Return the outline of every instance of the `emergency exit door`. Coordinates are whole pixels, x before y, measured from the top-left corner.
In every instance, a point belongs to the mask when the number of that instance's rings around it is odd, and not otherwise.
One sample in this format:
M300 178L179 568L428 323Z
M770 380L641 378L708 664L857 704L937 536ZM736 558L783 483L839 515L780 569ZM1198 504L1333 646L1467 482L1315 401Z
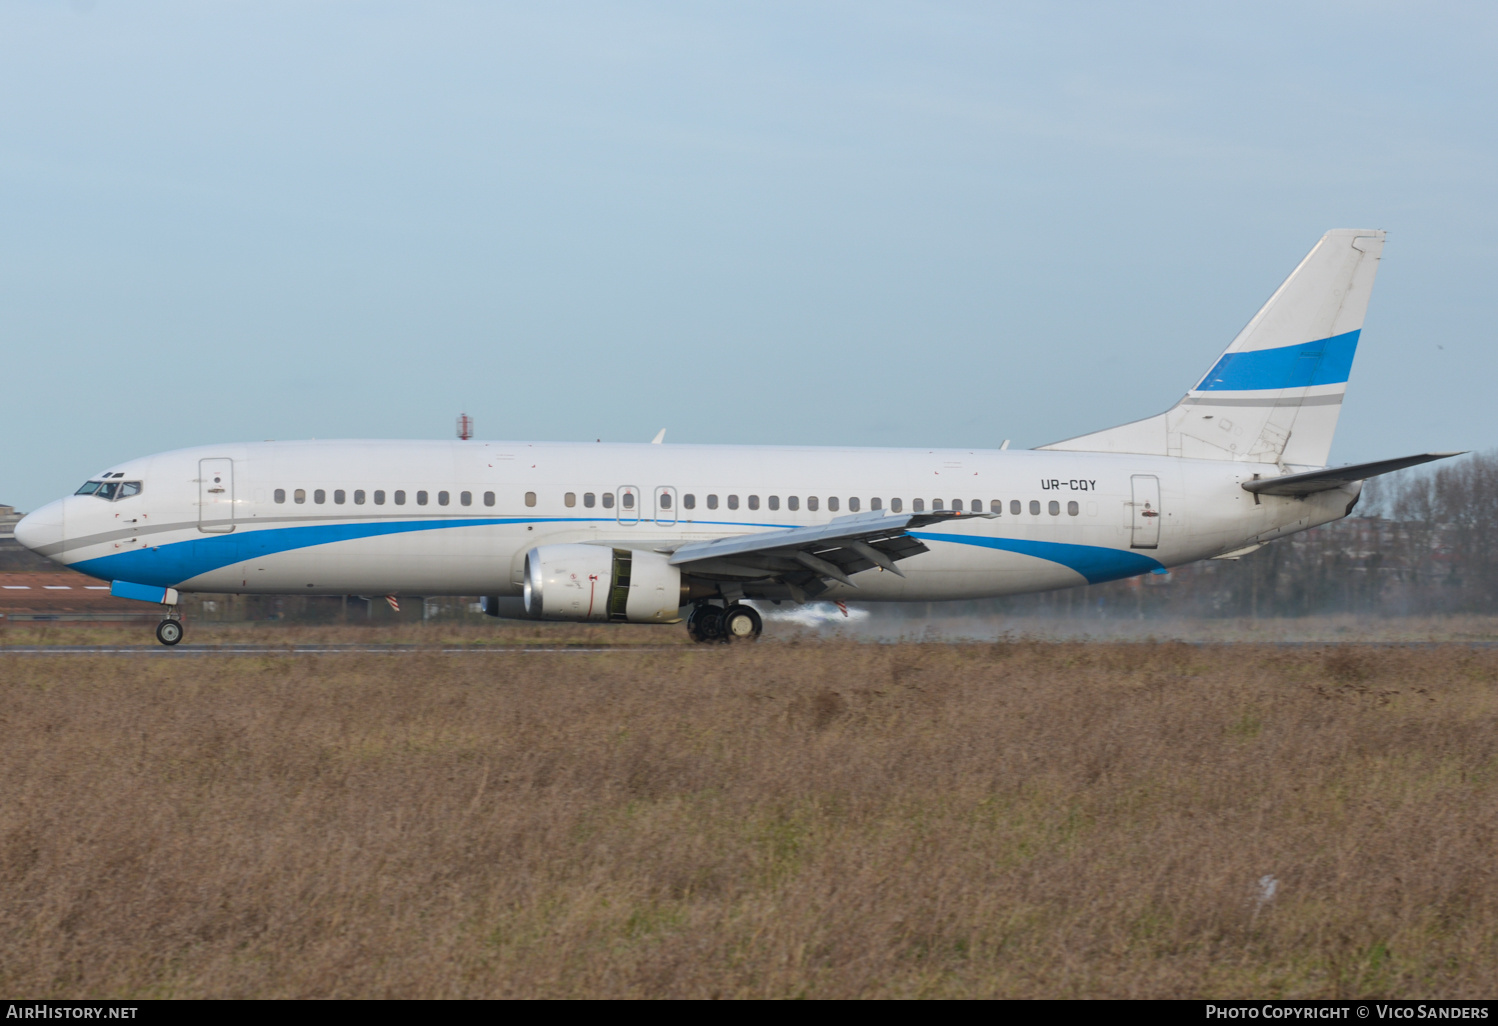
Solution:
M1132 534L1131 547L1138 549L1153 549L1158 547L1160 531L1160 490L1158 477L1151 475L1134 475L1132 479Z
M657 486L655 490L655 523L662 526L676 525L678 517L676 488L667 486Z
M200 459L199 493L200 505L199 530L205 533L228 533L234 531L234 495L233 460L228 458Z
M624 525L637 524L641 518L639 488L632 486L620 486L616 491L617 503L616 517L619 523Z

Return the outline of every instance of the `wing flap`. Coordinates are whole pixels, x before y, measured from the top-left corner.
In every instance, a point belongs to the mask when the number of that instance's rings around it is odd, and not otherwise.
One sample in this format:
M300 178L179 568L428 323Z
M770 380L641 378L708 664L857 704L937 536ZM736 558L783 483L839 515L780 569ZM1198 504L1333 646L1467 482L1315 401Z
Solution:
M928 551L925 544L905 533L910 530L967 517L991 518L992 514L973 514L950 511L892 514L878 511L839 518L813 527L779 529L682 545L670 557L670 562L686 573L709 578L775 578L810 595L821 592L828 579L855 586L852 575L877 567L900 574L895 562Z

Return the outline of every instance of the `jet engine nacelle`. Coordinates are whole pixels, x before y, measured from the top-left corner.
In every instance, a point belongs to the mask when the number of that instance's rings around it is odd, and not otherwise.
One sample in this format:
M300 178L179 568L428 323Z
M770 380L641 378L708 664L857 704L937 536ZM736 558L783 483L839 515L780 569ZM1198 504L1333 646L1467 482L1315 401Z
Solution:
M678 610L686 600L679 570L662 554L583 544L561 544L536 547L525 554L523 604L526 617L551 620L669 623L679 620Z

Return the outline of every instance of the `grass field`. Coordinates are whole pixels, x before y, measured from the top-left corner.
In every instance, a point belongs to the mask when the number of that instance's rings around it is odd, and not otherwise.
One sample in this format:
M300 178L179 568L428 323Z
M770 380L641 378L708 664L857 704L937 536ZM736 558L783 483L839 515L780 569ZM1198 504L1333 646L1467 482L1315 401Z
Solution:
M1498 991L1498 652L1461 648L1389 649L1055 643L891 645L804 641L703 649L673 643L665 649L583 654L253 656L208 658L0 657L0 992L31 997L922 996L1489 996Z
M778 611L768 606L764 640L775 643L792 640L991 642L996 639L1007 641L1090 642L1187 641L1191 643L1498 642L1498 616L1458 615L1393 617L1370 617L1347 614L1292 618L1098 619L1031 616L965 616L947 614L907 618L876 607L868 619L845 621L836 618L811 628L775 619ZM530 646L691 647L683 626L577 624L487 619L384 622L316 625L289 621L214 621L188 616L186 645L317 645L334 644L480 648ZM60 645L101 645L155 648L155 617L132 623L88 622L0 621L0 655L9 646Z

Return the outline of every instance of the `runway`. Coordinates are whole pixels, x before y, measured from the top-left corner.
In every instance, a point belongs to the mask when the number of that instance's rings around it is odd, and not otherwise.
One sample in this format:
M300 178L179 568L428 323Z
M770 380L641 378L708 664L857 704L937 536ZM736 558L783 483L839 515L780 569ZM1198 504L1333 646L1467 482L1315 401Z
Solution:
M185 656L309 656L365 654L391 655L414 654L472 655L532 655L654 652L686 646L474 646L426 647L403 645L308 645L287 646L265 645L184 645L172 646L74 646L64 645L0 646L0 655L48 656L71 655L118 655L164 657Z

